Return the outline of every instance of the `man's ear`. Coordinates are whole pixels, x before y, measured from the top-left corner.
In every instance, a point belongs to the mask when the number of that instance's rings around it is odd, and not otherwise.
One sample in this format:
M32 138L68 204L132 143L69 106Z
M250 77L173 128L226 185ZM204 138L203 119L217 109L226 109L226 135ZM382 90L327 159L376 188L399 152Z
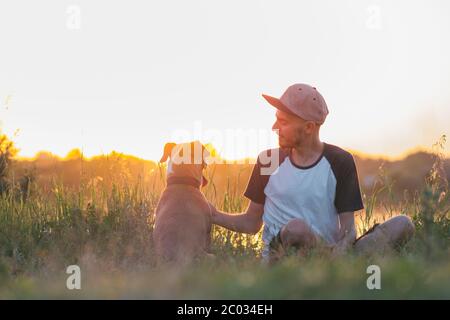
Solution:
M314 121L308 121L307 126L309 132L313 132L315 129L317 125Z
M167 160L171 155L173 149L176 145L176 143L166 143L164 147L164 151L162 156L159 162L162 163L167 161Z

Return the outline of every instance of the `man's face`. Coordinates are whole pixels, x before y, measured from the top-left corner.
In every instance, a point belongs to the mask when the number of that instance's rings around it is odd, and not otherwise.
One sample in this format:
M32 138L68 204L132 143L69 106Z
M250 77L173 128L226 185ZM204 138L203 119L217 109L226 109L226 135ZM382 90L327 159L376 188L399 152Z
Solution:
M292 148L303 144L305 140L309 139L315 130L317 125L312 121L308 121L296 116L294 116L279 110L276 110L276 120L273 126L272 125L272 130L276 131L279 137L279 144L281 148Z

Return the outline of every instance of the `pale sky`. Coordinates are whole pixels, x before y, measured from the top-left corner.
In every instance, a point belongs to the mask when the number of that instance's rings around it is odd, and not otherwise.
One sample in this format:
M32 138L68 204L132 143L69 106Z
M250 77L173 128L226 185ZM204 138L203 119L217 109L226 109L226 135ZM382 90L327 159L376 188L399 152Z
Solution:
M148 1L50 0L34 1L2 0L0 4L0 129L11 136L19 128L17 136L13 137L23 156L31 156L41 149L64 155L73 148L81 148L87 156L116 150L148 159L159 159L164 145L183 129L192 134L192 139L198 138L199 126L203 143L212 142L226 158L254 157L265 148L276 146L275 135L270 132L275 112L261 96L262 92L279 97L290 84L301 82L316 86L327 102L330 113L321 131L321 140L363 153L396 156L414 147L429 147L443 134L450 135L450 2L446 0L410 1L345 0L293 1L217 1L207 0ZM240 131L259 132L264 137L240 147L226 136ZM203 133L212 129L222 138L211 139ZM450 153L450 141L445 150Z

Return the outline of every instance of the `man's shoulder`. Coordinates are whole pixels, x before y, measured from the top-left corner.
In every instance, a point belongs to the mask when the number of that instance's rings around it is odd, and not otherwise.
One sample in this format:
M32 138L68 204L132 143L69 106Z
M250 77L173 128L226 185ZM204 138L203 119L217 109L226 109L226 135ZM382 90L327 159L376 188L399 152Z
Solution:
M343 162L349 161L353 161L353 155L348 151L336 145L325 143L324 155L330 162L330 160L334 162L340 162L345 161Z
M264 205L266 196L265 195L264 190L269 180L273 173L275 173L288 154L286 151L280 148L275 148L271 149L267 149L260 152L258 156L248 183L247 188L244 194L247 198L254 202Z
M336 177L338 176L342 176L351 171L355 169L355 163L353 155L348 151L338 146L330 144L326 144L324 152L324 156L329 163Z

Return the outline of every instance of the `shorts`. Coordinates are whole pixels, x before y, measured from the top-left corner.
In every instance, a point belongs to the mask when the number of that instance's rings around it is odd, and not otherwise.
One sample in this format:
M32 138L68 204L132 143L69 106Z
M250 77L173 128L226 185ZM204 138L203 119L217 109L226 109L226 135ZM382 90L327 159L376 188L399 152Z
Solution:
M280 230L275 237L274 236L270 242L269 246L270 250L275 250L279 249L282 245L281 238L281 228ZM377 227L381 224L379 223L375 223L372 227L354 241L353 245L356 244L357 241L368 234L372 233L375 229Z

